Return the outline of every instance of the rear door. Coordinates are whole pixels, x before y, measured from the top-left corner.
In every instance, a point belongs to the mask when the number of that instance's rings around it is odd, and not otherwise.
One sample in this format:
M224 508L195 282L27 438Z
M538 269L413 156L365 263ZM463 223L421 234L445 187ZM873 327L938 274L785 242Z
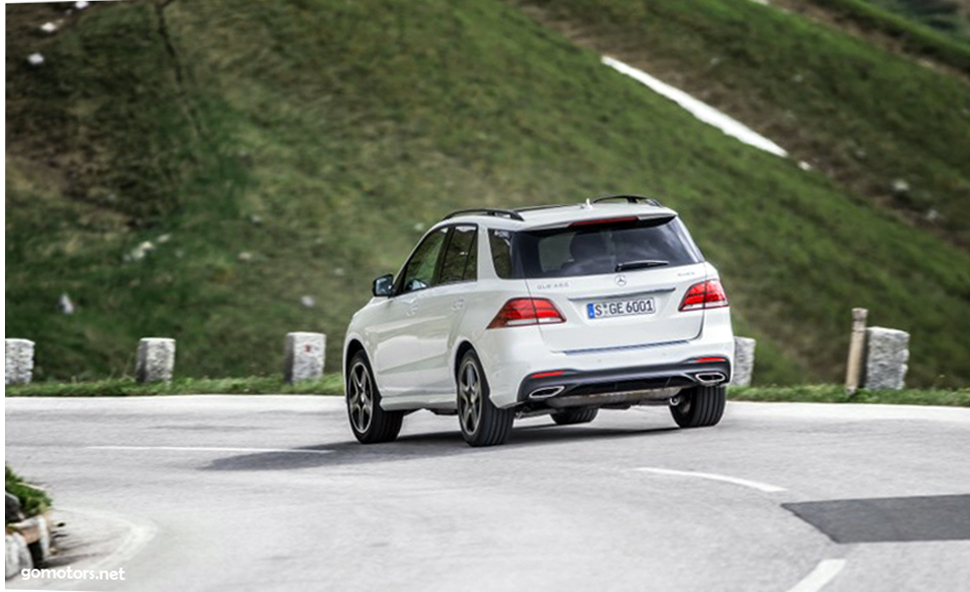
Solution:
M626 218L586 223L560 228L516 233L513 250L518 273L526 279L531 297L551 299L566 319L565 323L539 325L545 342L552 351L576 351L643 346L689 340L699 336L703 327L703 311L679 312L679 306L687 289L707 278L702 256L678 218L668 215L650 219Z

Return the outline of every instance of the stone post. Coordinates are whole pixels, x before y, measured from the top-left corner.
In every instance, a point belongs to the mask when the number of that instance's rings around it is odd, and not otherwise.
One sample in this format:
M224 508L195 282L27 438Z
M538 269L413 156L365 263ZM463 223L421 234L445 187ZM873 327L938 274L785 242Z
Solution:
M866 330L866 351L865 388L869 390L899 390L904 388L904 380L908 367L909 351L908 346L910 337L908 333L898 330L879 327L871 327Z
M31 382L34 362L34 342L26 339L5 339L5 385L27 384Z
M164 382L171 382L174 368L176 347L176 340L168 338L142 338L139 342L137 352L136 369L135 373L137 382L141 383Z
M286 334L285 347L285 358L284 381L290 383L321 378L324 368L325 358L326 336L320 333L298 332Z
M857 389L860 383L860 377L862 365L864 349L866 323L868 311L863 308L853 308L852 313L853 321L847 365L846 384L846 392L850 394L854 393Z
M751 338L739 337L735 337L734 342L735 346L734 365L732 376L730 383L731 386L746 387L750 386L754 369L756 340Z

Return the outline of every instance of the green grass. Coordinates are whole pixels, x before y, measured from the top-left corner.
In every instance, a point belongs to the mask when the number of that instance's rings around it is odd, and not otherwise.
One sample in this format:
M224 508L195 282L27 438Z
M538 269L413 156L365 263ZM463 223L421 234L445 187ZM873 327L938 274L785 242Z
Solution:
M731 387L727 396L732 400L745 401L781 402L840 403L921 405L970 407L970 389L954 390L932 389L905 389L897 391L875 391L859 390L852 394L848 394L842 385L802 385L785 387L773 386L741 388Z
M9 466L5 466L5 491L17 497L20 503L22 512L28 518L45 512L51 508L52 501L49 495L42 489L26 482L12 470Z
M56 382L38 382L6 388L6 397L50 397L141 396L203 394L296 394L319 395L343 395L341 374L326 374L322 379L291 384L286 383L275 377L204 378L178 378L169 383L138 384L131 378L120 378L68 383Z
M970 19L967 13L961 15L955 2L942 0L811 0L816 4L835 10L841 16L846 17L866 29L882 32L900 40L906 50L938 60L943 63L970 74Z
M730 111L822 169L829 170L855 192L909 214L917 223L931 227L950 239L970 249L970 141L970 81L944 74L919 64L917 58L896 55L836 29L792 13L753 3L715 0L571 0L566 2L523 0L528 4L543 6L558 18L565 18L629 54L643 56L651 65L702 92L705 99L731 107ZM902 37L946 57L947 63L970 74L970 47L859 0L813 0L821 4L865 12L884 29L894 22ZM912 187L907 194L893 195L892 181L902 178ZM940 217L931 224L925 221L932 209Z
M136 384L132 378L112 379L71 383L44 382L7 387L6 395L13 397L113 397L213 394L259 395L264 394L296 394L342 396L342 377L338 374L328 374L319 380L288 384L275 377L255 377L212 379L179 378L170 383ZM906 389L898 391L872 391L860 390L850 396L840 385L812 385L780 386L773 385L764 387L729 388L729 399L744 401L895 404L953 406L970 407L970 389L955 390L935 389Z
M970 382L970 256L847 192L824 176L799 170L793 163L744 147L600 63L598 55L578 48L505 3L489 0L423 2L300 0L267 3L241 0L215 0L199 3L172 2L164 11L164 27L149 3L97 3L77 22L49 40L30 33L43 6L8 5L6 335L36 341L36 380L87 381L132 374L138 338L164 335L178 339L177 376L266 376L281 369L286 331L327 332L327 370L336 372L344 330L352 312L368 300L371 278L397 269L422 230L453 208L578 201L611 191L655 194L681 213L707 257L722 270L738 332L759 339L756 382L784 384L838 380L843 371L852 306L868 306L873 323L912 331L911 383L922 386L961 386ZM667 3L663 24L639 25L665 43L682 38L685 60L727 52L739 94L780 54L792 61L779 73L832 71L805 87L812 99L803 125L865 140L868 150L894 155L958 192L966 172L968 120L953 115L970 102L964 86L842 37L743 3ZM777 85L757 91L803 114L802 92ZM653 4L617 3L611 19L647 19ZM57 312L56 301L66 291L77 305L73 316ZM124 260L144 240L156 246L142 260ZM44 51L45 66L30 69L22 59L33 51ZM764 30L767 26L781 47L766 51ZM315 308L300 306L303 294L316 298ZM705 30L690 33L692 19Z

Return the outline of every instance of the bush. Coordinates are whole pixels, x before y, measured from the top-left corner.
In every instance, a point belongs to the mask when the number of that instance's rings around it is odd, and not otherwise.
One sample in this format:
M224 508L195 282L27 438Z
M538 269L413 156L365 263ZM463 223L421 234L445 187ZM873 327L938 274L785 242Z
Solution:
M45 512L51 507L52 501L48 494L42 489L26 482L19 476L13 472L9 466L5 466L5 491L15 496L19 500L23 513L28 517L34 516Z

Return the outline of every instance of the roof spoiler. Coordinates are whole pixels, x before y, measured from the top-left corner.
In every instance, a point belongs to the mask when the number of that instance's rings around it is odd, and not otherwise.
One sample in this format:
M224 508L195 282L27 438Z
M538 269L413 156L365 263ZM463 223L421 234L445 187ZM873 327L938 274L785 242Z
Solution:
M500 217L507 217L507 218L519 221L524 221L524 218L517 212L513 210L492 208L474 208L472 209L465 209L453 211L445 216L442 220L446 220L460 215L479 214Z
M657 199L638 195L617 194L604 196L590 200L590 203L593 204L615 200L623 200L630 204L644 203L650 205L658 207L664 207Z

